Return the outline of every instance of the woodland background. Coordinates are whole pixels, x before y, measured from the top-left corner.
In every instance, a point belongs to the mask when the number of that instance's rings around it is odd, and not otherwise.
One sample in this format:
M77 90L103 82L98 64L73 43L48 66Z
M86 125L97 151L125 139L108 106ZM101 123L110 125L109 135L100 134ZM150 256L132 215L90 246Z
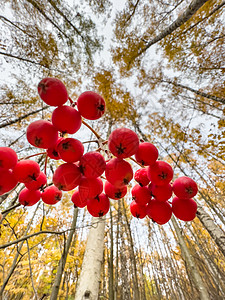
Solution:
M174 169L174 178L185 174L198 182L199 192L195 199L199 205L195 221L185 223L174 218L167 224L162 226L155 224L148 218L141 220L134 219L129 212L129 204L132 200L130 195L119 201L112 201L110 211L105 218L103 261L101 268L99 299L147 300L162 299L180 300L185 299L225 299L225 183L224 179L225 163L225 92L225 1L181 0L126 0L122 1L98 0L68 1L64 0L0 0L0 64L1 68L0 83L0 144L14 148L20 158L39 152L26 142L25 134L28 124L35 119L50 118L53 108L45 106L38 96L37 85L42 78L52 76L61 79L67 87L73 101L85 90L92 90L101 94L106 100L107 110L103 118L89 123L105 140L113 129L124 126L134 130L143 140L150 141L158 148L161 159L170 163ZM53 207L40 202L34 208L24 208L18 205L18 193L24 187L20 184L10 193L0 197L0 210L4 217L0 225L0 299L73 299L82 264L89 228L98 226L98 221L92 226L90 216L85 209L75 209L70 199L72 192L64 193L63 200ZM83 142L96 139L91 132L83 128L74 136ZM49 160L47 173L50 178L58 162ZM96 149L95 143L86 144L86 150ZM44 158L40 155L37 159L43 168Z

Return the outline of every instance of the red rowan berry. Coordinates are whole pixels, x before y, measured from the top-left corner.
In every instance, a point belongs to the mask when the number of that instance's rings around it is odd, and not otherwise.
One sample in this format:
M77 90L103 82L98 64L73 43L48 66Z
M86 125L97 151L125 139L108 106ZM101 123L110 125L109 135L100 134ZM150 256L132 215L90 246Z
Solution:
M105 110L105 100L98 94L94 92L90 91L86 91L79 96L77 100L77 106L78 110L83 117L90 120L94 120L98 119L104 114Z
M172 185L174 194L178 197L184 199L192 198L193 197L197 194L198 190L198 188L196 182L192 179L186 176L182 176L182 177L177 178Z
M174 215L179 219L183 221L191 221L195 218L197 210L197 203L191 198L185 199L181 199L177 197L174 197L172 201L172 210Z
M126 161L122 159L117 158L113 158L106 164L105 175L107 180L112 184L117 187L122 187L120 186L126 185L130 182L133 177L133 171L131 165Z
M139 144L139 139L136 133L133 131L127 128L120 128L113 130L109 137L108 142L108 147L112 154L119 158L125 158L129 157L133 155L137 152Z
M51 106L59 106L65 104L68 99L68 94L65 86L59 79L55 78L44 78L39 82L38 87L38 92L41 99L47 104Z
M162 225L168 222L170 219L172 215L172 209L170 205L167 201L165 202L159 201L153 198L147 206L147 214L152 220L158 224Z
M45 188L41 195L42 201L47 204L52 205L53 205L60 201L62 197L62 191L60 190L55 186L49 186Z
M110 202L107 196L103 193L102 193L94 198L92 198L87 200L87 209L90 214L95 217L101 217L105 215L109 210L110 206Z

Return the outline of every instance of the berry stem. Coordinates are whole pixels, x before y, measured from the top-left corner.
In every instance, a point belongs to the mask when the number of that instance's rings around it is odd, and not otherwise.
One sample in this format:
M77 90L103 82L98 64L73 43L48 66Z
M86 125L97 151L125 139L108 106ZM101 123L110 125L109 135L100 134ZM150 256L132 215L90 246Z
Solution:
M82 119L82 123L94 133L98 140L99 139L101 138L99 134L88 124L83 120Z
M38 153L25 157L18 160L19 161L31 158L32 157L38 156L39 155L43 155L47 153L45 152L40 152L42 153Z
M144 166L136 161L136 160L131 157L128 158L131 160L140 166L140 167L144 168Z
M82 144L90 143L93 142L98 143L98 140L90 140L88 141L82 142Z
M47 167L48 155L46 155L44 169L44 173L46 176L47 172Z
M69 100L71 105L75 104L74 103L73 100L69 97L68 98Z

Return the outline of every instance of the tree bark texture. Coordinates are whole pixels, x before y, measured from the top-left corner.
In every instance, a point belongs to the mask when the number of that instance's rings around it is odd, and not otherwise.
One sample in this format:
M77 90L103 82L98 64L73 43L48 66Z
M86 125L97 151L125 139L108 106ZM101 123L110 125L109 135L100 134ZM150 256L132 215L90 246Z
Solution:
M199 294L199 298L202 300L210 300L208 293L200 275L193 258L187 246L184 238L181 233L180 229L174 217L172 217L172 221L181 250L182 255L187 267L188 271L187 273L191 275L191 279L195 287Z
M165 82L171 84L175 86L180 87L184 89L188 90L196 94L197 95L201 96L208 99L213 100L220 103L225 104L225 98L218 97L213 95L211 95L207 93L199 91L187 86L180 84L177 83L172 81L166 80L162 80L162 82Z
M148 42L146 46L142 49L139 52L134 59L139 56L143 53L154 44L166 37L166 36L170 34L186 22L196 13L198 9L202 7L208 0L193 0L185 11L171 24L160 33L154 38Z
M82 267L75 293L75 300L86 300L84 299L97 300L98 298L99 288L101 268L103 256L104 240L105 220L104 216L102 219L92 217L92 226L89 232L83 260Z
M114 300L114 268L113 264L114 256L114 245L113 228L113 219L111 207L110 208L110 249L109 266L109 300Z
M197 216L202 224L207 230L210 235L213 239L225 257L225 234L223 230L217 225L216 225L212 219L205 211L201 206L198 206L197 215Z

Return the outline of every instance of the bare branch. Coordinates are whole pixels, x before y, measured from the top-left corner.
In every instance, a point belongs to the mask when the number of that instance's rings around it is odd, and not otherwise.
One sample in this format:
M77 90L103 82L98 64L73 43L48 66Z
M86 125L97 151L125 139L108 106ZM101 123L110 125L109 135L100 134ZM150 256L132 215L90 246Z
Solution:
M24 239L22 239L20 244L17 250L17 252L14 258L13 262L9 271L1 287L0 292L0 299L2 298L5 288L15 269L18 264L18 262L20 259L18 260L19 255L23 245L23 241L26 240L27 234L30 229L30 228L35 216L38 209L38 204L33 215L28 225L27 226L24 237Z
M44 110L48 108L49 108L49 106L46 106L42 107L42 108L35 111L30 112L22 116L7 122L0 124L0 128L4 128L8 126L16 123L22 120L27 118L28 117Z
M0 249L3 249L15 244L19 243L28 239L32 237L37 236L41 234L53 234L60 235L72 230L74 230L74 228L71 228L63 231L57 232L59 231L53 231L47 230L36 232L32 234L23 236L22 238L16 240L3 245L0 245Z
M137 0L134 6L133 5L133 10L129 16L128 17L126 21L124 22L126 23L130 20L135 13L137 7L140 1L141 0Z
M16 208L22 205L19 203L18 203L16 204L12 206L11 206L2 212L3 215Z
M201 96L205 98L213 100L217 102L219 102L223 104L225 104L225 98L218 97L213 95L207 94L207 93L196 90L187 86L185 86L181 84L179 84L175 82L167 80L162 80L162 82L165 82L182 88L190 91L196 94L197 95Z
M30 4L34 6L46 19L56 28L57 28L58 31L67 38L70 38L64 33L66 32L63 32L59 26L51 20L41 8L36 1L31 0L27 0Z

